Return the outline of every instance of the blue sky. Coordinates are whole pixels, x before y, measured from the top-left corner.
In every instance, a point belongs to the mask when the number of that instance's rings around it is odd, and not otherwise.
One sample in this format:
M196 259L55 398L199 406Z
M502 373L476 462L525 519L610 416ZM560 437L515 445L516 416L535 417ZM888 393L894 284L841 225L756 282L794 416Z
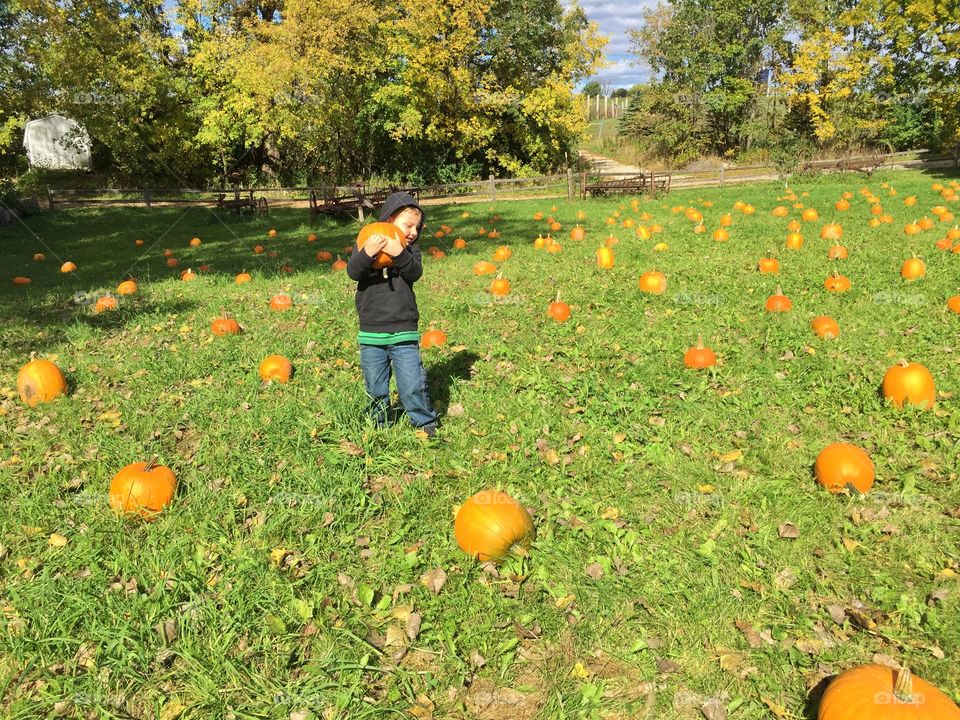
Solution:
M579 0L579 4L584 10L588 18L598 23L601 33L609 37L606 53L610 66L600 71L595 78L605 85L609 84L611 88L626 87L648 80L650 76L650 69L645 65L634 65L635 57L629 53L630 43L627 30L640 28L643 23L642 13L645 9L656 5L656 0ZM565 4L570 5L569 0L564 0Z

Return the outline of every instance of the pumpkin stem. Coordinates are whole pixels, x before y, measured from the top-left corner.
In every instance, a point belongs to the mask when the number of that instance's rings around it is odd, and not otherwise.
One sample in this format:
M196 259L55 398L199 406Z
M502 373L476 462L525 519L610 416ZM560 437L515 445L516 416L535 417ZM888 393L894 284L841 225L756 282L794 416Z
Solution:
M560 293L559 288L557 291L556 298L555 302L560 302Z
M144 468L144 472L149 472L155 468L156 464L157 457L155 454L146 465Z
M776 288L776 295L783 295L782 290L780 285L778 284Z
M896 680L894 686L894 695L897 700L904 703L912 704L914 700L912 684L912 672L907 668L900 668L897 672Z
M702 334L698 334L696 347L699 351L700 350L704 349Z

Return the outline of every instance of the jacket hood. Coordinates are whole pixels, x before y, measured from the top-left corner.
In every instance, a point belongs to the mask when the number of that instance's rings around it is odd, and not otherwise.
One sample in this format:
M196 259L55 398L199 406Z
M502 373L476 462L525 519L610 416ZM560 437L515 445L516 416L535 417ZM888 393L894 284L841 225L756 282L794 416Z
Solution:
M421 215L421 220L417 228L422 229L425 219L425 214L422 208L414 197L406 192L396 192L387 197L378 214L378 221L389 221L390 217L399 210L407 207L411 207L420 211Z

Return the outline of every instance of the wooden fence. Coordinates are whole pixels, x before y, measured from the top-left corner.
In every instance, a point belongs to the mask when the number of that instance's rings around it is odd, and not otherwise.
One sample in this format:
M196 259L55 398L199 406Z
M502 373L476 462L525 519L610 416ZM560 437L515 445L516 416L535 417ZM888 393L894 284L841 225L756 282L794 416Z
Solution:
M635 175L639 172L597 172L568 169L566 173L526 178L499 179L492 176L485 180L420 186L416 188L422 201L428 202L445 200L470 202L531 197L564 197L573 199L582 195L581 189L586 183ZM45 198L38 199L49 208L92 205L132 205L149 207L190 204L216 206L219 195L232 196L234 189L155 188L59 189L48 189ZM726 186L745 183L783 180L781 173L772 165L724 166L700 170L680 170L672 172L671 189ZM256 196L266 198L269 207L308 207L310 192L316 190L318 197L335 197L360 190L361 194L374 193L385 188L361 184L346 186L281 187L243 188L244 194L251 190ZM844 162L876 160L878 170L896 170L912 168L934 168L957 169L960 149L959 145L952 154L935 154L924 152L906 152L858 158L843 158ZM809 162L806 172L839 172L838 159Z

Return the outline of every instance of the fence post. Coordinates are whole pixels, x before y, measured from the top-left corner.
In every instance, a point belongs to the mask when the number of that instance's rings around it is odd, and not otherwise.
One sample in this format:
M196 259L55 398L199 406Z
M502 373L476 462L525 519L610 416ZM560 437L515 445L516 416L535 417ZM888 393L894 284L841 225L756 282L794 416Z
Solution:
M582 170L580 174L580 193L581 199L585 199L586 193L586 178L587 174L585 170Z
M47 186L47 191L48 209L52 211L54 208L54 203L53 194L49 186Z
M496 201L496 195L495 176L491 173L489 176L489 184L491 197L491 201Z
M725 163L722 163L720 167L720 187L722 188L724 187L725 179Z
M573 182L573 173L572 169L568 167L567 170L567 196L568 200L573 200L574 195Z
M151 208L152 194L150 188L145 186L144 190L144 194L145 204L148 209Z

